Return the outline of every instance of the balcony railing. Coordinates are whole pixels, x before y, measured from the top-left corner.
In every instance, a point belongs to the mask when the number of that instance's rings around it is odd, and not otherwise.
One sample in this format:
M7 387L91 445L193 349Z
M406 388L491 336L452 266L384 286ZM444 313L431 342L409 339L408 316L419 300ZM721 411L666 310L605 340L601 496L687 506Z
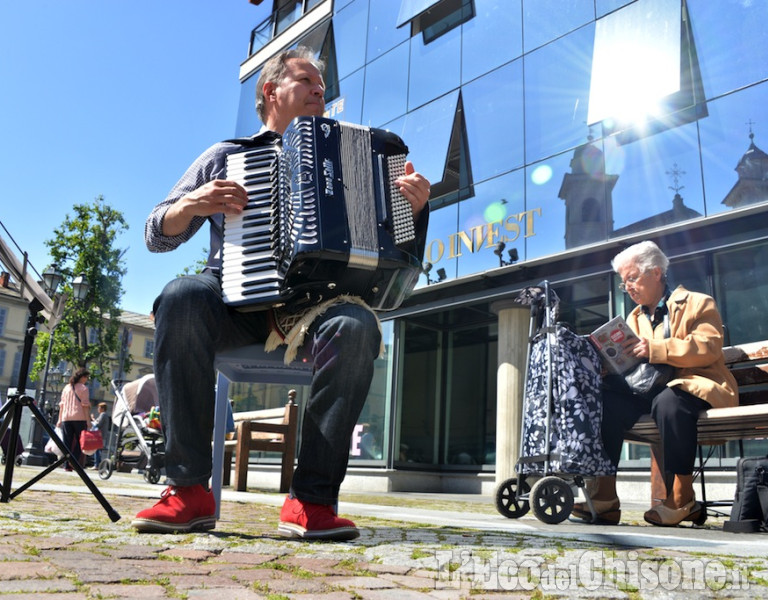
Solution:
M324 0L285 0L278 3L278 7L273 13L252 30L249 48L249 56L253 55L257 51L288 28Z

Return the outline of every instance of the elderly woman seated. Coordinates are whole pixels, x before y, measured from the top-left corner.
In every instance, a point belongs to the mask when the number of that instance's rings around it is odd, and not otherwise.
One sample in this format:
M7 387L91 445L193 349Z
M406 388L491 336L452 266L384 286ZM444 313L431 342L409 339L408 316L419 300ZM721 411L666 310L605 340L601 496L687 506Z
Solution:
M645 241L625 249L612 260L612 267L622 280L621 287L637 305L628 316L627 323L641 340L629 343L628 351L652 364L665 363L675 368L673 378L662 391L650 399L637 396L621 385L612 385L613 374L604 378L602 437L607 452L614 465L618 464L625 432L632 427L641 415L650 413L658 427L661 438L664 474L667 491L665 499L645 513L644 519L653 525L676 526L685 521L697 521L703 508L695 499L692 478L697 442L697 422L700 412L711 407L733 406L737 404L737 384L725 365L722 349L722 321L713 299L708 295L689 291L681 286L671 291L667 281L668 259L653 242ZM597 477L596 487L589 493L599 517L594 521L586 503L576 503L572 515L590 522L617 524L620 518L620 502L616 492L616 481L614 477ZM669 327L669 337L665 337L665 319Z

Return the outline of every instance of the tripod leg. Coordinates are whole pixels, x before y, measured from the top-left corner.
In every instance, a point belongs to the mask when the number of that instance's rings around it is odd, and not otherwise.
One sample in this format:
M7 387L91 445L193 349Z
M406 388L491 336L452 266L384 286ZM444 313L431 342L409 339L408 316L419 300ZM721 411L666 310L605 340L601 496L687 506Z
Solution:
M0 411L0 416L3 416L2 425L0 425L0 439L6 432L10 432L8 439L8 448L5 453L6 463L4 472L3 485L0 491L0 502L8 502L11 496L10 491L11 489L16 456L15 453L16 444L19 434L21 417L21 413L19 409L19 399L17 395L9 399ZM11 424L8 430L9 420Z
M111 521L116 522L122 517L115 511L88 476L78 461L75 460L71 451L66 448L40 410L35 404L30 402L27 405L32 412L33 416L63 453L63 459L69 459L71 465L94 496L106 511ZM50 469L39 476L20 487L13 493L9 495L9 499L17 496L50 471Z

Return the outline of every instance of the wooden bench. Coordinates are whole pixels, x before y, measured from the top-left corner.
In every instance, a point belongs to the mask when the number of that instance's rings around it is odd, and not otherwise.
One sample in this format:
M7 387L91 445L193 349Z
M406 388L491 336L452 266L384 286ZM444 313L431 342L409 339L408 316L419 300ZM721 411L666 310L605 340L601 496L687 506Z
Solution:
M288 493L291 482L295 462L298 419L298 407L295 402L297 391L292 389L288 394L288 403L282 408L233 413L236 428L235 439L224 441L224 467L222 481L223 485L229 485L233 453L235 458L235 490L246 491L250 451L277 452L282 453L280 493Z
M719 445L729 441L768 438L768 340L746 344L727 347L723 350L727 366L736 379L739 386L739 405L734 407L709 409L700 415L698 423L698 445ZM658 429L649 415L644 415L625 435L625 441L650 445L651 449L651 481L652 503L656 503L667 495L663 479L664 468L661 460L662 456ZM699 448L699 465L703 494L702 501L706 502L703 465L705 461Z

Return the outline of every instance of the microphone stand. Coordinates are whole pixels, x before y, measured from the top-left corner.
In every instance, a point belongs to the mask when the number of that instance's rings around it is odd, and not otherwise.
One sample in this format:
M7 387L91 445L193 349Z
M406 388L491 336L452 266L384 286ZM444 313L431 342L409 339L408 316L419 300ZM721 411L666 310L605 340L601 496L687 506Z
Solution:
M37 331L37 323L42 322L42 318L39 314L45 306L36 298L29 303L29 314L16 391L10 396L0 410L0 440L10 426L10 433L3 482L0 492L0 502L7 503L67 461L69 461L75 471L105 510L113 523L121 518L90 479L81 465L74 457L70 449L66 448L32 398L24 394L25 390L33 344ZM30 409L33 417L62 452L62 457L15 491L11 491L15 461L15 449L19 435L22 413L25 407Z

